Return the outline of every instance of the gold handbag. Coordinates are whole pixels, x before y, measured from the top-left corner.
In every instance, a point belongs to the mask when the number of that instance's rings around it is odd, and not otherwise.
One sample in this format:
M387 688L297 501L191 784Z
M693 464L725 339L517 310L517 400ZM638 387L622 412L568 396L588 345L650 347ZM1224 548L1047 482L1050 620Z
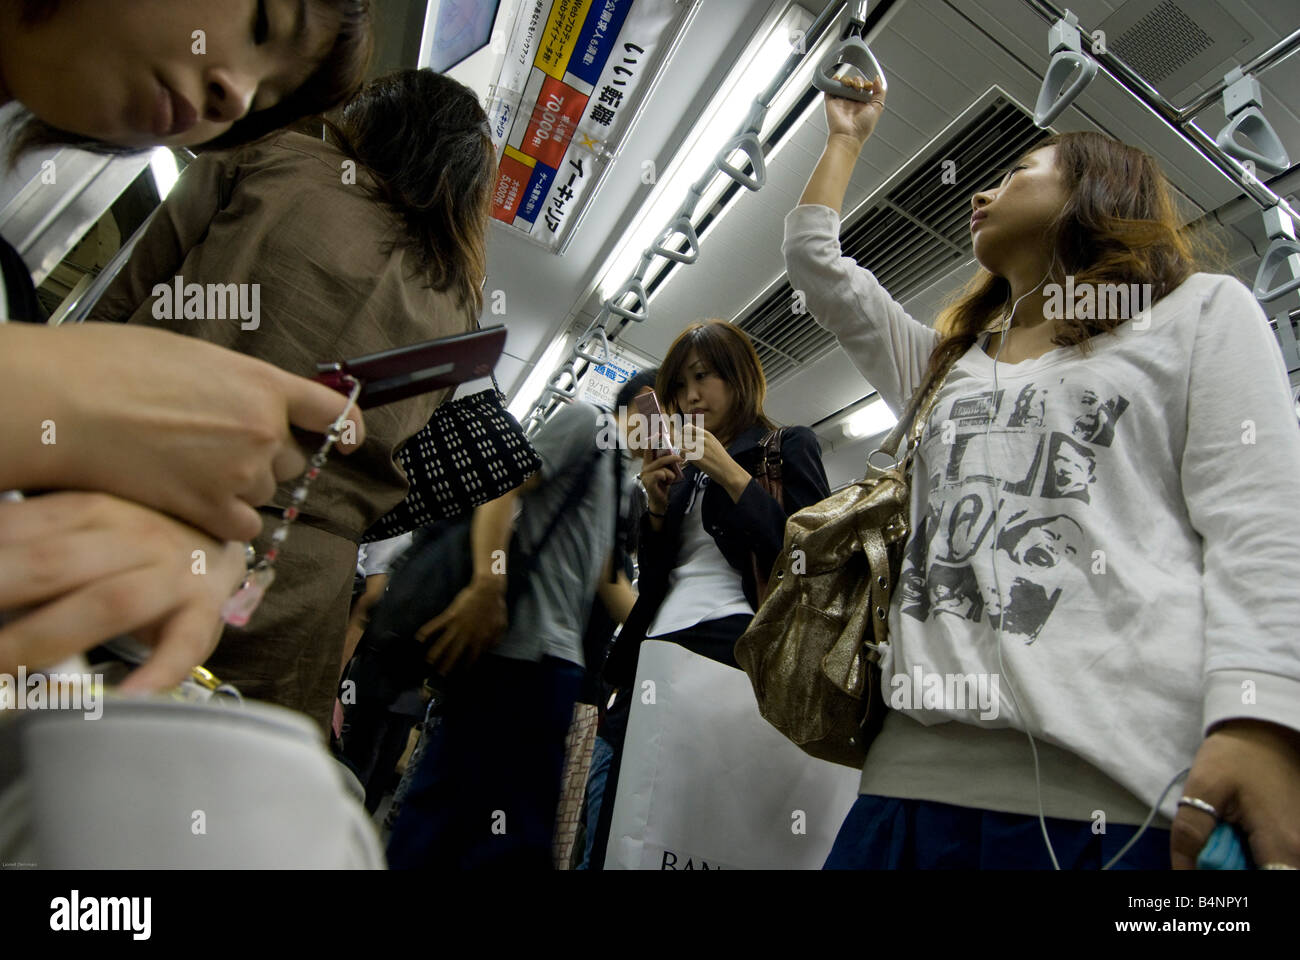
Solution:
M917 390L895 429L868 458L867 477L788 517L783 548L770 577L771 590L735 647L735 658L751 679L762 716L809 755L860 769L887 708L881 696L880 658L887 639L889 606L909 531L909 469L927 419L956 355L951 353L939 371ZM870 461L880 451L893 458L905 431L909 439L902 458L881 469Z

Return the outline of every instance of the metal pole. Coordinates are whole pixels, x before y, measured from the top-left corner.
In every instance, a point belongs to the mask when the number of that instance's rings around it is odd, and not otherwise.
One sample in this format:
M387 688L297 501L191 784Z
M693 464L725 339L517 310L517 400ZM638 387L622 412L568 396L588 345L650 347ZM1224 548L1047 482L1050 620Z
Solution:
M65 310L61 323L83 323L95 305L128 261L131 254L161 207L161 200L159 206L154 208L130 237L123 243L115 254L77 299ZM181 147L173 150L188 163L198 158L192 150Z
M66 311L61 323L79 323L84 322L93 308L128 261L134 249L158 212L161 206L156 207L95 277L81 295Z
M1241 68L1244 75L1256 75L1279 62L1300 48L1300 30L1297 30ZM1224 80L1220 79L1209 89L1198 96L1190 103L1177 112L1180 121L1188 120L1204 109L1222 95L1227 86Z

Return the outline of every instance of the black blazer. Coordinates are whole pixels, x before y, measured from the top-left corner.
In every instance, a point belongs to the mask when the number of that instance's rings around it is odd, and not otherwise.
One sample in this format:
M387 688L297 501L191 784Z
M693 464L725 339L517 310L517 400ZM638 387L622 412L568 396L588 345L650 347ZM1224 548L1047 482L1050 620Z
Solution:
M786 516L829 497L830 491L816 436L808 427L789 427L783 430L781 448L784 509L753 478L736 503L719 483L707 484L701 503L703 527L711 534L728 563L741 573L746 599L757 609L757 589L750 556L756 555L762 568L770 570L782 548ZM667 594L670 574L676 564L681 544L681 528L694 480L700 471L694 463L684 466L685 479L671 487L663 530L654 532L648 515L643 518L638 552L639 596L617 640L620 655L611 654L607 680L618 685L632 682L627 670L635 670L635 652ZM740 436L728 448L728 454L752 475L759 466L762 441L769 431L757 425Z

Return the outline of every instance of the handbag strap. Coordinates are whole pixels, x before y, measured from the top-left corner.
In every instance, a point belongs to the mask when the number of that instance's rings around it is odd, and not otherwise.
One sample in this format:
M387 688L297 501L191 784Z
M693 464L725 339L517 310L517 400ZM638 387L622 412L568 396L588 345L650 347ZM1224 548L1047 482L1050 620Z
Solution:
M880 647L887 642L888 616L894 585L890 580L891 569L887 547L879 527L867 524L861 530L863 549L868 558L871 577L869 585L870 603L869 615L875 643L871 645L875 649L869 653L869 658L877 662L880 655Z
M753 475L761 488L774 498L784 511L786 509L783 492L781 442L784 428L777 428L766 435L760 445L761 455L757 470ZM766 573L760 566L756 552L751 551L750 556L758 600L761 605L767 594L769 581Z
M785 509L783 492L781 442L785 428L778 428L769 432L760 443L761 454L758 466L754 476L763 489Z
M597 447L591 456L584 460L578 475L559 507L552 516L542 534L538 539L532 550L524 550L521 545L518 556L530 574L536 567L537 561L543 551L551 541L556 528L567 512L579 503L588 490L601 449Z
M927 371L926 377L912 396L897 424L879 447L880 451L894 458L899 445L906 434L908 441L903 460L899 462L900 471L905 473L911 461L912 456L919 443L926 421L951 368L955 364L957 357L956 351L949 351L948 356L937 366L932 365Z

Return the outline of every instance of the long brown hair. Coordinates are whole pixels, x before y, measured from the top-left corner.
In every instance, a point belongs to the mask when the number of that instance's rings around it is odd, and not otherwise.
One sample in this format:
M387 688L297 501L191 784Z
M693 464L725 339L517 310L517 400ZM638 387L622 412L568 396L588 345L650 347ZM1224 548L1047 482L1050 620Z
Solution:
M1061 275L1073 275L1076 283L1150 284L1152 304L1171 292L1193 273L1206 268L1223 269L1223 247L1218 238L1204 230L1181 229L1166 178L1154 158L1140 150L1097 132L1075 132L1051 136L1033 145L1024 155L1049 147L1056 147L1055 163L1070 197L1049 227L1048 241ZM941 337L930 357L931 365L940 362L951 352L962 355L1012 306L1010 282L981 267L935 322ZM1113 330L1124 317L1075 318L1056 319L1053 343L1059 346L1079 345L1086 354L1091 337Z
M477 315L481 312L483 298L481 284L486 273L488 229L495 178L495 154L484 109L474 91L448 77L426 69L406 69L373 80L343 109L339 122L330 125L341 148L371 173L377 183L376 198L402 217L406 230L398 244L412 251L431 288L441 291L450 290Z
M340 25L333 44L313 73L295 90L270 108L250 113L236 122L221 136L191 148L196 151L227 149L254 141L305 117L323 114L347 100L360 88L373 56L371 0L310 0L310 4L336 13L340 18ZM152 148L146 147L126 147L97 140L51 126L25 110L7 124L5 135L12 139L7 158L11 166L26 152L44 147L63 145L101 154L128 155ZM21 0L21 21L28 26L46 21L57 12L62 0Z
M742 330L721 319L710 319L689 326L675 339L659 369L655 389L666 414L681 414L677 401L677 388L692 349L733 391L733 408L727 437L718 437L727 445L756 424L771 430L776 426L763 412L766 393L766 382L762 367L751 340Z

